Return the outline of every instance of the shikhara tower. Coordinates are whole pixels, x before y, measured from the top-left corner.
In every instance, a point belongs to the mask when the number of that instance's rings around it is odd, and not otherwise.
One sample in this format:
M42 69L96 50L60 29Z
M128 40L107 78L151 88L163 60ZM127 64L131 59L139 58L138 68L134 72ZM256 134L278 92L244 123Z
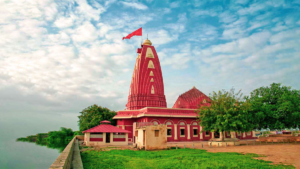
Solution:
M136 143L138 136L136 129L139 124L151 124L156 125L163 124L167 125L167 142L186 141L199 141L208 140L214 137L214 133L202 131L202 127L199 125L196 110L199 106L210 106L210 98L195 87L180 95L172 108L167 108L166 104L166 100L164 92L164 86L161 68L158 56L156 51L150 40L146 39L140 49L139 47L137 50L137 57L133 72L132 78L129 91L128 101L126 105L126 110L118 111L116 116L112 118L117 120L117 127L130 131L128 135L128 141L131 142ZM236 133L236 137L243 139L247 139L254 138L254 134L251 132L240 135ZM225 137L230 137L229 133L226 132Z
M164 86L162 73L160 64L158 56L156 51L150 40L146 39L140 49L139 47L137 50L138 54L133 72L129 93L128 99L128 103L126 104L127 110L133 110L140 109L146 107L166 107L166 101L164 91Z

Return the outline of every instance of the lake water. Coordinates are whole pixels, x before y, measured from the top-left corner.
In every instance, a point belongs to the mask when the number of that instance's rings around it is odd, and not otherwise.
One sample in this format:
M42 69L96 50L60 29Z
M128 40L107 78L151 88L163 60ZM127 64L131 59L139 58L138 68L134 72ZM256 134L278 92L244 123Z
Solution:
M7 140L7 142L0 142L0 168L3 169L45 169L50 167L50 166L60 154L60 150L58 149L54 149L48 148L45 146L41 146L34 143L22 142L17 142L13 139L11 140Z
M38 133L46 133L49 131L58 130L62 127L72 128L74 130L78 130L77 121L77 114L65 115L64 113L63 115L52 113L53 114L31 113L4 113L0 111L0 169L48 169L55 160L60 154L60 150L58 149L47 148L46 146L41 146L34 143L22 142L16 142L16 139L20 137L25 137L30 135L34 135Z

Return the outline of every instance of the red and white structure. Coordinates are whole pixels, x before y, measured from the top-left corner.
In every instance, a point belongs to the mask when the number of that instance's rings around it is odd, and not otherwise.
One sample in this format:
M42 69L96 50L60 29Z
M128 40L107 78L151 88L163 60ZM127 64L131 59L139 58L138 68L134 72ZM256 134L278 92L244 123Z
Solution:
M90 129L83 131L84 135L84 143L88 146L94 145L92 146L101 145L128 145L128 133L132 133L130 131L124 130L114 126L110 125L111 122L106 120L100 122L101 124Z
M214 137L211 132L201 132L202 128L197 121L197 113L195 112L198 107L200 102L209 107L208 97L200 91L194 87L188 91L179 96L173 107L174 108L167 108L166 100L164 92L164 86L161 68L158 56L156 51L150 40L146 39L140 49L139 47L137 50L137 56L129 92L128 101L126 105L126 110L118 111L116 116L112 119L117 119L117 126L125 130L131 131L128 136L129 141L134 141L135 135L135 129L137 124L167 124L167 142L190 141L199 141L208 140ZM243 133L239 135L235 133L237 138L244 139L249 139L254 138L254 132L249 132L247 133ZM230 137L230 133L225 133L225 137Z

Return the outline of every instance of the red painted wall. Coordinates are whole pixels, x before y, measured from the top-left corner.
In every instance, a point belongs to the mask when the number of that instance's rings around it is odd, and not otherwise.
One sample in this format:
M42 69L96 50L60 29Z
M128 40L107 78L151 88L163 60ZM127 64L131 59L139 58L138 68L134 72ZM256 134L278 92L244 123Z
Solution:
M113 138L113 141L116 142L125 142L125 139L127 138Z
M90 141L103 141L103 138L90 138Z

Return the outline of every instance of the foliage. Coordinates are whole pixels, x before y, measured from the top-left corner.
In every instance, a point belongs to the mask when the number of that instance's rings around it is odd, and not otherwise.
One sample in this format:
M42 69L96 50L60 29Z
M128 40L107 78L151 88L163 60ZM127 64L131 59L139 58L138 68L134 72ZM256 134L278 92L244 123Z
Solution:
M112 119L116 114L116 112L104 107L99 106L95 104L86 108L82 111L79 113L82 115L78 116L79 120L78 122L79 126L79 130L82 131L89 129L96 126L100 124L100 121L106 120L110 121L112 125L116 125L116 121Z
M60 152L62 152L68 143L73 139L76 134L76 133L72 131L72 129L61 127L60 131L51 131L47 133L39 133L35 135L28 136L25 138L19 138L15 141L30 142L34 142L38 145L43 146L47 146L48 148L59 149Z
M82 135L84 134L80 131L75 131L74 134L74 136L78 135Z
M253 123L256 124L256 128L262 129L263 128L275 129L294 128L300 125L300 90L292 90L291 87L281 86L281 83L274 83L267 87L261 87L252 91L250 97L246 99L251 103L251 112Z
M103 168L121 168L119 169L128 168L135 168L139 169L152 168L166 169L181 168L294 168L293 166L275 165L270 165L271 162L261 160L253 159L253 157L259 157L259 155L253 154L247 154L245 155L237 153L214 153L206 152L206 150L192 149L180 149L176 150L148 151L117 150L103 151L96 152L98 151L85 151L81 153L82 160L84 168L94 169Z
M74 131L73 133L72 129L68 129L68 128L61 127L60 131L54 131L48 132L47 142L52 143L54 142L60 144L67 144L72 140L74 136Z
M199 123L203 128L204 131L219 131L225 133L222 131L228 131L245 132L250 131L255 127L251 122L249 111L251 107L248 101L243 99L241 91L235 93L233 88L229 91L222 90L217 93L215 92L211 93L209 102L210 106L202 106L197 110L199 115Z

